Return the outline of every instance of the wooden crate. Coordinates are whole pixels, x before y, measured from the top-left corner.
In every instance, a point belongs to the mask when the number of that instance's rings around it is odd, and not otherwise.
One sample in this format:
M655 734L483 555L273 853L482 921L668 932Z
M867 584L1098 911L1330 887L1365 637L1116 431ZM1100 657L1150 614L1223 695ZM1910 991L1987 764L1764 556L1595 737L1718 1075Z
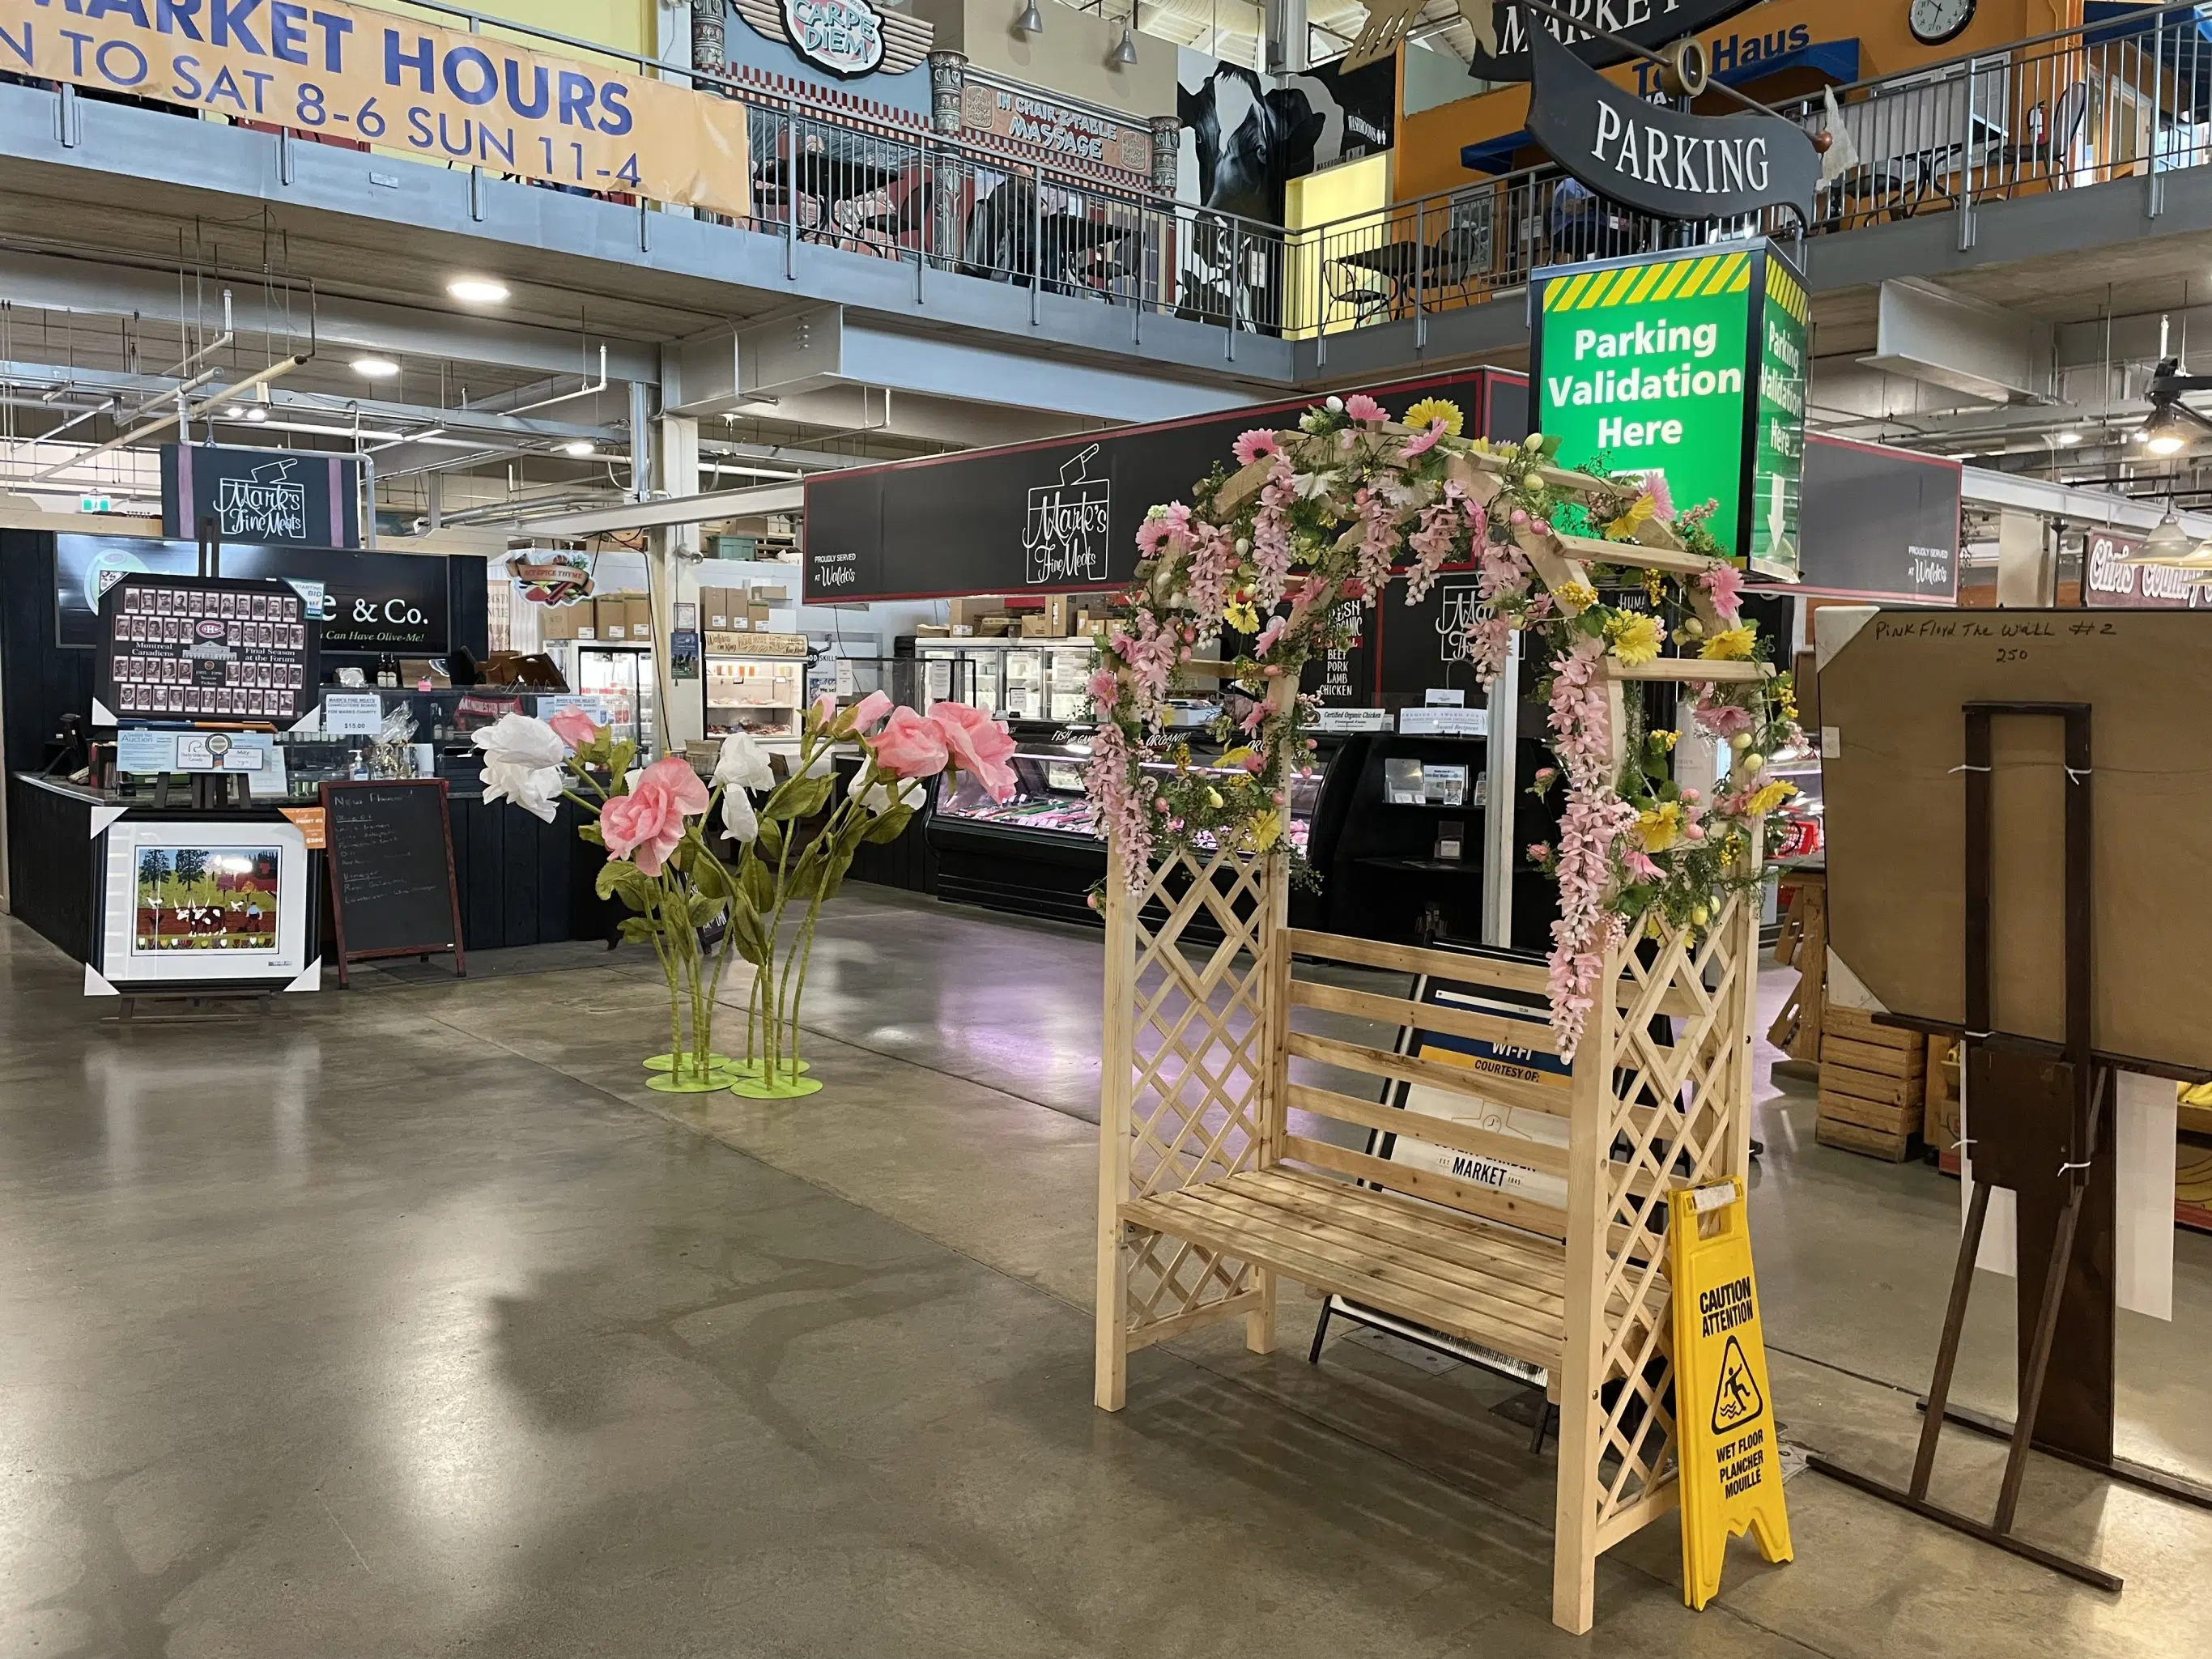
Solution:
M1927 1063L1926 1041L1920 1034L1877 1024L1864 1012L1831 1007L1825 1011L1815 1138L1820 1144L1896 1162L1912 1157L1923 1127Z
M1819 1144L1894 1163L1905 1162L1912 1154L1912 1146L1917 1137L1910 1134L1890 1134L1826 1118L1816 1120L1815 1138Z

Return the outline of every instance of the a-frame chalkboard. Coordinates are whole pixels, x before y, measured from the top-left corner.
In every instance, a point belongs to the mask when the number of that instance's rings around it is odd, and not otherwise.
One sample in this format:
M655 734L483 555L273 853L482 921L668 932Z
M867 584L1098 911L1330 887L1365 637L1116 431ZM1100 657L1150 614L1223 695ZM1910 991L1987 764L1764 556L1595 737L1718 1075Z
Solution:
M321 785L334 939L341 988L349 985L348 964L355 960L452 952L457 978L466 975L446 780L434 778L329 782Z

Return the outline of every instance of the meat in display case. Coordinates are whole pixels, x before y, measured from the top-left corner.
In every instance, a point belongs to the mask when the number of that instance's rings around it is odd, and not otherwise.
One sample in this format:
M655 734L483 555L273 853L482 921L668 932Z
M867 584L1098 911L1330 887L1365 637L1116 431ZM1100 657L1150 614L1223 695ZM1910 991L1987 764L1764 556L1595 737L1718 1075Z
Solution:
M1009 801L994 801L966 772L942 791L929 823L929 839L938 855L938 895L943 898L1017 912L1080 921L1096 920L1086 902L1091 888L1105 874L1105 845L1095 836L1083 775L1089 759L1088 733L1060 732L1048 740L1021 740L1011 761L1018 787ZM1291 793L1289 839L1292 848L1305 855L1327 770L1322 765L1293 780ZM1194 744L1194 760L1202 767L1211 745Z

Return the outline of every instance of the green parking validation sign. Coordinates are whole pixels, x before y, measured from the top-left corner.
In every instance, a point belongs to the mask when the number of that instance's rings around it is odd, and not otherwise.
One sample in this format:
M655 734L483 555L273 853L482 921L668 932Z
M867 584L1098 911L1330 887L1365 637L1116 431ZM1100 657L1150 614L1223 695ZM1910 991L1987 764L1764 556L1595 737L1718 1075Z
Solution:
M1560 436L1563 464L1664 476L1678 512L1714 501L1711 528L1721 545L1755 573L1784 582L1796 580L1809 307L1802 278L1764 239L1736 244L1548 269L1537 272L1532 360L1538 428Z

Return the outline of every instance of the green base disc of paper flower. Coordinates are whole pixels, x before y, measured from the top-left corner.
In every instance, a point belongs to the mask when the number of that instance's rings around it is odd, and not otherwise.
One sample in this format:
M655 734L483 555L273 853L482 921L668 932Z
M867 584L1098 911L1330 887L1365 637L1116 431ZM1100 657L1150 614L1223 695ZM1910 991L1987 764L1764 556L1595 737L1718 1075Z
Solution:
M757 1060L731 1062L729 1069L737 1076L757 1079L765 1073L765 1062ZM777 1068L780 1074L787 1077L811 1073L811 1063L801 1060L797 1061L787 1060L780 1062Z
M671 1053L665 1052L647 1056L641 1063L646 1070L665 1073L675 1069L675 1058ZM710 1068L716 1071L734 1071L742 1064L722 1054L711 1052L708 1057Z
M737 1072L716 1067L702 1079L688 1073L679 1073L672 1071L655 1073L647 1079L647 1087L658 1091L684 1093L701 1093L726 1090L740 1079Z
M820 1079L785 1072L773 1082L759 1077L741 1077L728 1085L730 1092L746 1098L775 1100L801 1097L821 1091L824 1085Z

